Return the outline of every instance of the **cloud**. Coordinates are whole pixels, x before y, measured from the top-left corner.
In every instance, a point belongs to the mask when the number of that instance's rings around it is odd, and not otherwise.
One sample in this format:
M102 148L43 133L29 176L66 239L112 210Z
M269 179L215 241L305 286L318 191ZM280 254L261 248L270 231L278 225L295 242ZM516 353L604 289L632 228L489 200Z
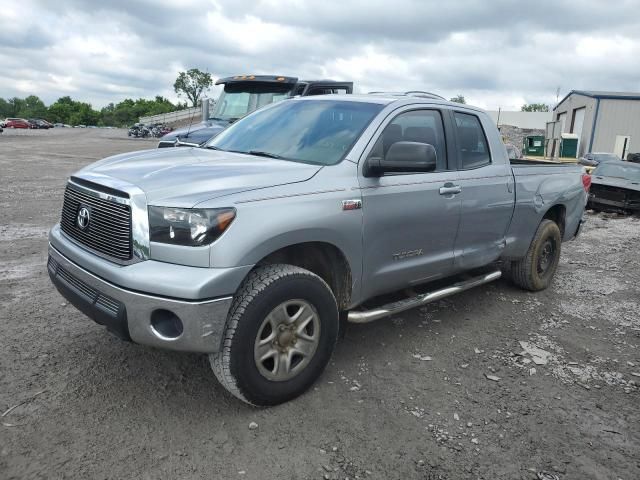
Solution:
M65 94L99 107L129 97L152 97L158 94L177 99L171 87L179 70L195 67L211 72L214 78L242 73L270 74L354 80L358 91L422 89L448 96L463 94L469 102L490 109L518 109L523 102L554 103L558 86L563 94L572 89L640 91L640 33L640 0L607 3L599 1L540 0L534 4L503 0L460 0L453 2L426 0L368 0L315 1L301 0L267 0L252 2L245 0L158 0L66 1L24 0L7 4L0 11L0 97L38 95L48 103Z

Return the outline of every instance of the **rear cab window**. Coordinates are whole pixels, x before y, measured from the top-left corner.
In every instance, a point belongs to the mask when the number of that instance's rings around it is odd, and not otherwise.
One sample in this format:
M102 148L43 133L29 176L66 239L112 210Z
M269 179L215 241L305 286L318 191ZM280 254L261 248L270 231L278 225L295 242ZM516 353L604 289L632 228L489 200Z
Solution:
M479 119L476 115L459 112L454 112L459 162L459 169L464 170L473 169L489 165L491 164L491 156L486 135Z

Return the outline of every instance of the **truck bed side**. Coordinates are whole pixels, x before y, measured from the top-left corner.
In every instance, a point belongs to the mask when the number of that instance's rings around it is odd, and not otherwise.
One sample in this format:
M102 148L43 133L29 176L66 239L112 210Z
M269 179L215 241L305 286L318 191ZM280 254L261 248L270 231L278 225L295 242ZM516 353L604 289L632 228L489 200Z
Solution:
M512 221L506 236L505 258L520 258L525 255L537 228L545 215L559 215L563 237L563 241L570 240L575 234L580 224L587 199L587 195L582 184L582 166L567 164L551 164L531 163L511 165L515 183L516 202Z

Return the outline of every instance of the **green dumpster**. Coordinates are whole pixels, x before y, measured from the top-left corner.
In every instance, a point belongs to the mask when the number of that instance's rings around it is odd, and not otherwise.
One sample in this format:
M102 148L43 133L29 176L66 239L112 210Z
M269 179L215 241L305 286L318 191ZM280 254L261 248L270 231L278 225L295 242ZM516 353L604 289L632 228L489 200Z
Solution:
M531 156L544 156L544 136L540 135L532 135L524 137L523 142L523 151L524 155Z
M561 136L559 155L562 158L577 158L578 146L578 142L579 138L576 134L564 133Z

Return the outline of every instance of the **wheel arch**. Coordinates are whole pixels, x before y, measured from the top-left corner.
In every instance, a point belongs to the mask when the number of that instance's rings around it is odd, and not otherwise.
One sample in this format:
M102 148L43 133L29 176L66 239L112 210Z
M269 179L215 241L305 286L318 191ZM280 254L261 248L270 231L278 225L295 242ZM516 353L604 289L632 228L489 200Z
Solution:
M313 241L292 244L282 247L266 255L256 263L254 269L271 264L290 264L308 270L322 278L330 287L335 297L340 310L346 310L351 303L353 283L352 271L349 261L341 249L331 243L323 241Z
M557 224L561 234L561 238L564 238L566 226L566 206L562 204L555 204L548 209L545 213L539 223L546 219L554 221Z

